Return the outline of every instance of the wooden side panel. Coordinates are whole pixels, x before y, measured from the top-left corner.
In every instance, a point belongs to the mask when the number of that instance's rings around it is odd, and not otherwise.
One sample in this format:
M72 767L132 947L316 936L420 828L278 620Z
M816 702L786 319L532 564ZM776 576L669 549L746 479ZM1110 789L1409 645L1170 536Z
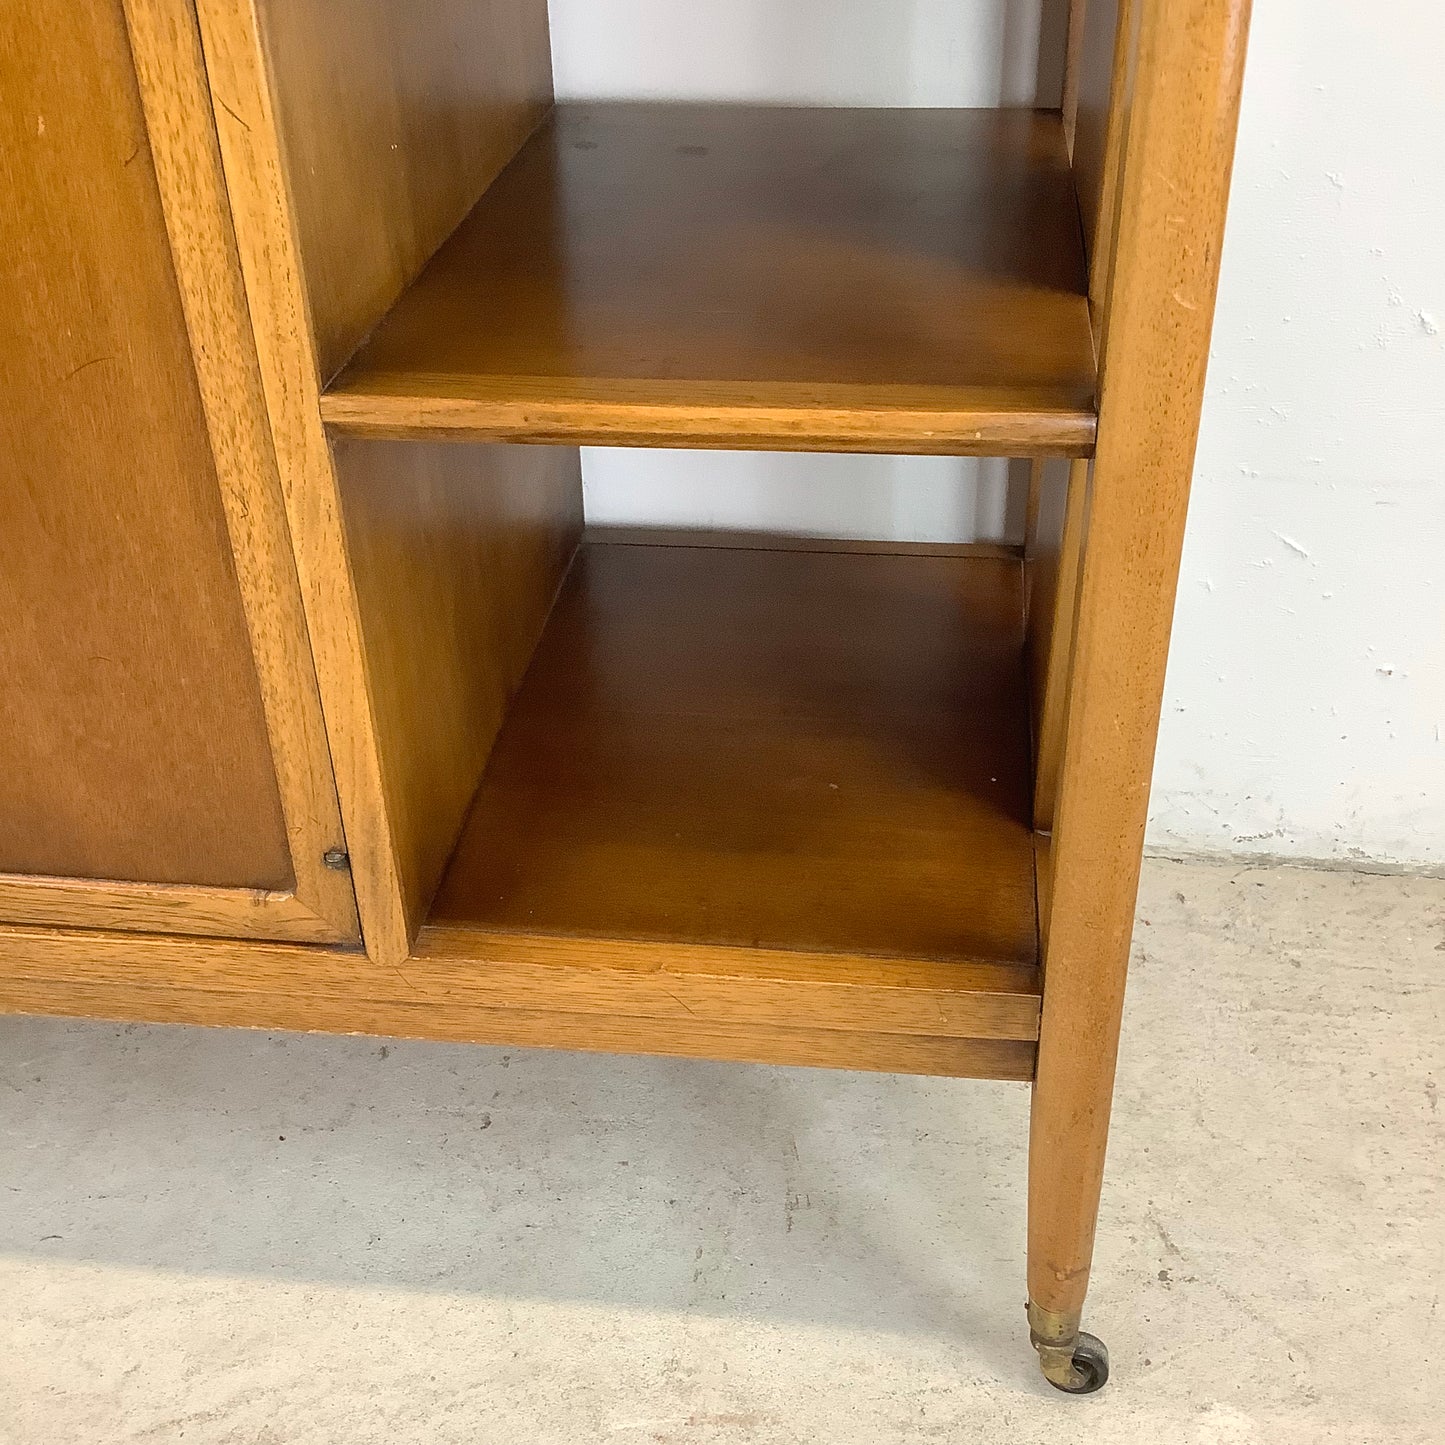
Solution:
M1031 1301L1063 1326L1077 1321L1087 1287L1106 1145L1122 1007L1178 570L1206 370L1244 59L1249 0L1139 0L1138 57L1120 192L1119 229L1104 319L1100 414L1063 769L1054 837L1042 1029L1031 1125L1029 1284Z
M1086 530L1089 463L1082 460L1068 463L1050 459L1036 462L1031 479L1025 563L1027 640L1034 763L1033 826L1043 832L1051 831L1062 759L1078 597L1078 583Z
M1089 299L1098 352L1104 351L1120 215L1123 175L1133 103L1143 0L1071 0L1064 98L1064 125L1074 171L1089 274ZM1062 480L1044 484L1037 494L1046 514L1040 535L1030 537L1030 654L1035 750L1035 826L1046 833L1053 829L1066 734L1081 571L1093 470L1089 461L1071 463L1067 490Z
M448 236L542 118L553 99L546 0L427 0L423 4L386 0L261 0L258 6L288 172L297 243L309 297L321 377L329 379Z
M428 769L447 766L389 754L406 737L401 700L383 695L394 674L383 661L369 662L380 635L406 635L407 599L370 593L368 642L363 640L359 582L348 559L339 481L320 414L321 386L461 219L551 103L545 0L428 0L424 5L364 0L196 0L243 270L329 736L365 941L371 956L395 965L405 959L436 842L417 842L427 801ZM466 545L432 563L463 569L437 586L460 598L469 582L472 553ZM470 683L438 672L429 681L438 698L464 695ZM477 733L439 745L445 758L468 756ZM432 737L456 711L438 702ZM426 547L407 564L419 576ZM404 550L407 541L397 531L386 545ZM436 462L416 462L425 477ZM568 466L577 490L575 452ZM406 493L406 474L391 478Z
M0 10L0 560L4 613L0 641L0 872L286 891L294 879L260 694L132 63L120 0L77 6L54 0L12 0Z
M1024 600L1026 661L1028 665L1031 736L1037 753L1042 706L1052 634L1051 624L1055 608L1067 496L1067 469L1052 459L1035 458L1030 467L1024 539Z
M509 701L525 670L580 534L582 523L580 471L576 449L341 441L334 446L350 557L356 587L387 800L410 932L418 927L442 875Z
M195 366L257 669L295 877L294 896L283 899L230 898L226 932L323 941L357 941L360 931L350 873L326 863L346 846L282 491L278 477L195 14L191 7L164 0L124 0L132 49ZM193 910L186 931L198 931Z

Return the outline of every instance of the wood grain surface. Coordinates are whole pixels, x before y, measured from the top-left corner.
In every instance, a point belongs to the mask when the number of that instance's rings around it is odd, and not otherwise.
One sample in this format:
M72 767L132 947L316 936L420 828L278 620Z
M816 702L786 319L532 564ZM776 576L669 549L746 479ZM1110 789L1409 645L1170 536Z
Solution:
M1047 833L1052 831L1064 748L1078 598L1078 584L1085 542L1089 494L1089 461L1037 461L1032 479L1025 561L1027 636L1034 763L1033 816L1035 828Z
M1123 999L1179 562L1207 362L1245 50L1249 0L1137 0L1140 29L1121 182L1118 231L1104 319L1099 432L1082 576L1064 762L1052 848L1043 1020L1031 1122L1029 1288L1033 1303L1061 1317L1078 1316L1087 1289L1106 1146Z
M366 653L368 685L410 935L415 933L437 888L509 702L525 670L582 529L580 462L575 449L339 441L334 456Z
M310 307L320 375L332 376L459 223L545 114L553 99L546 0L430 0L418 5L387 0L254 0L287 167L290 207ZM226 0L243 10L251 0Z
M1028 1082L1033 1073L1036 1045L1023 1041L854 1033L834 1030L653 1019L628 1015L613 1017L515 1009L437 1007L401 1000L342 1000L270 989L245 998L166 985L148 988L120 983L47 985L0 978L0 1007L3 1011L146 1022L258 1028L597 1052L697 1058L731 1062Z
M1117 228L1124 149L1127 142L1137 53L1138 0L1075 0L1078 45L1070 60L1075 71L1072 87L1076 103L1072 156L1090 275L1089 293L1096 324L1100 321L1110 280Z
M0 642L0 873L290 892L293 871L259 688L131 57L120 0L73 7L54 0L15 0L0 11L0 568L5 596Z
M1036 943L1020 568L1018 560L588 545L579 556L502 732L430 918L435 926L593 939L715 944L881 956L1034 963Z
M186 917L179 922L185 929L334 942L357 940L359 923L349 869L328 866L325 858L347 850L284 502L276 465L196 19L192 9L159 0L125 0L127 22L186 323L259 682L295 881L291 897L221 899L224 909L204 930L197 926L201 903L192 898L158 900ZM126 916L145 922L131 890L110 921Z
M735 549L759 551L806 551L842 554L876 554L922 556L982 557L997 560L1021 560L1024 554L1023 545L978 541L956 542L920 542L851 538L758 531L595 524L586 527L586 540L600 544L626 544Z
M328 422L345 431L404 437L446 434L514 440L752 448L988 454L1087 453L1093 440L1094 372L1075 204L1058 114L1026 111L866 111L695 105L591 104L563 106L525 147L340 376L323 403Z
M624 992L633 973L587 983L587 969L569 982L568 968L527 960L501 944L491 967L477 956L416 958L400 969L334 949L121 934L0 928L0 1011L422 1038L989 1078L1025 1080L1032 1074L1037 1016L1036 971L1018 969L1020 1037L968 1037L939 1032L888 1027L913 998L916 1017L942 996L955 1022L968 1016L968 995L930 989L927 976L886 990L886 971L876 972L870 990L859 990L853 1028L823 1027L808 1016L815 998L841 1015L849 981L841 975L803 996L803 1006L771 1014L745 985L728 990L722 959L712 973L709 1012L690 1013L677 1002L658 1007L660 973L639 1008ZM880 1025L869 1024L864 1011L879 996L894 1003ZM624 1005L614 1014L604 1007L609 993ZM934 965L943 976L957 971Z
M366 947L380 958L400 963L410 948L406 839L394 835L381 742L370 696L359 603L347 551L338 479L319 411L320 386L470 206L544 110L550 96L545 7L537 0L434 0L410 7L385 0L292 0L276 5L247 0L196 0L243 271L335 769Z
M608 939L481 930L466 924L433 924L424 929L407 967L407 979L420 988L444 980L449 993L498 1004L620 1016L627 1014L680 1021L711 1019L756 1026L804 1026L873 1033L902 1033L945 1037L1035 1040L1039 1029L1039 975L1036 965L878 956L616 938Z

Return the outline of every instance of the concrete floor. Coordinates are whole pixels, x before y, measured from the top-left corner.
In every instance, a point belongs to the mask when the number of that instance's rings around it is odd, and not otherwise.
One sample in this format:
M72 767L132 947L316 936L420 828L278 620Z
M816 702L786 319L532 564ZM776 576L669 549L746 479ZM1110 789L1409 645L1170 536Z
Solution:
M1146 867L1090 1322L1113 1350L1114 1382L1098 1396L1069 1400L1040 1383L1022 1320L1026 1090L1019 1086L400 1043L17 1019L0 1020L0 1442L28 1445L187 1441L187 1445L529 1445L534 1442L880 1445L908 1441L1212 1445L1439 1442L1445 1163L1439 1093L1445 1027L1445 882L1156 861Z

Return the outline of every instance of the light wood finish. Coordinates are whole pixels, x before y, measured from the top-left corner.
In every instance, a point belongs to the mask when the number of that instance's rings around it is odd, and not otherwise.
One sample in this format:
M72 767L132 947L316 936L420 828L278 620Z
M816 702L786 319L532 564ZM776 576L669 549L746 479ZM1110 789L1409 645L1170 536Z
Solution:
M348 544L365 644L369 684L409 936L419 926L442 875L508 703L525 669L582 529L580 463L575 450L341 441L334 449Z
M1102 364L1099 437L1082 582L1064 765L1052 851L1052 885L1042 1030L1031 1126L1029 1290L1034 1304L1060 1318L1077 1318L1087 1287L1106 1143L1120 1019L1177 574L1205 373L1244 56L1248 0L1140 0L1140 32Z
M1068 9L1061 100L1061 118L1066 148L1072 165L1076 163L1077 123L1079 103L1080 75L1080 63L1083 46L1085 13L1088 0L1068 0Z
M1035 828L1047 832L1052 830L1064 744L1078 597L1078 583L1086 535L1090 463L1083 460L1068 462L1049 460L1036 462L1031 478L1030 509L1025 561L1026 623L1034 763L1033 818Z
M1120 182L1132 103L1140 0L1075 0L1078 47L1070 56L1072 94L1076 111L1071 149L1090 272L1089 293L1097 327L1109 286L1119 214Z
M889 957L616 938L529 934L482 930L468 923L443 922L424 928L408 968L408 978L444 976L454 992L469 991L495 1004L614 1015L627 1013L678 1020L711 1019L741 1025L797 1025L875 1033L903 1033L945 1037L1036 1040L1039 1021L1039 979L1036 965Z
M337 931L297 898L295 890L139 883L122 880L57 877L30 875L0 875L0 920L18 924L125 929L230 938L279 939L323 942L336 941Z
M254 14L247 0L197 0L205 57L275 449L332 752L356 899L368 950L393 963L405 957L408 943L399 870L387 815L351 571L346 555L336 484L325 434L318 413L320 374L288 198L288 186Z
M969 1038L905 1031L858 1031L815 1026L805 1013L797 1021L743 1022L687 1014L678 1007L652 1015L630 1006L621 1015L572 1006L567 992L548 988L540 994L552 1007L510 1006L502 1001L538 992L512 983L497 985L477 962L418 959L397 970L357 955L321 949L101 933L88 934L0 929L0 1011L380 1035L612 1052L674 1055L768 1063L1019 1080L1032 1075L1034 1046L1028 1038Z
M1035 854L1036 893L1041 957L1041 972L1046 968L1049 951L1049 929L1051 917L1053 878L1052 839L1050 834L1045 832L1035 832Z
M1222 236L1249 0L1071 0L1063 112L937 113L602 104L565 107L551 119L542 0L198 0L200 46L184 5L126 0L154 154L147 148L117 0L79 8L19 0L0 23L8 64L0 167L20 206L0 211L0 371L20 400L0 412L0 463L15 475L0 546L27 610L6 629L0 746L23 765L0 781L0 855L145 854L140 880L0 876L2 1009L1033 1079L1029 1199L1029 1315L1049 1377L1067 1384L1091 1263L1151 768ZM511 441L1007 454L1036 460L1024 554L721 536L614 536L585 541L547 615L581 526L575 450L461 444ZM337 817L316 715L319 690L367 949L256 940L269 928L355 933L344 881L312 866ZM100 781L128 800L115 816L76 805ZM115 497L143 568L116 562ZM142 933L226 929L251 941Z
M282 494L274 457L196 22L193 10L159 0L126 0L127 22L187 325L260 686L292 862L293 896L289 899L247 899L228 912L242 914L241 924L218 918L217 931L259 933L317 941L353 941L361 936L349 870L326 866L327 853L345 853L345 842ZM294 914L294 924L282 933L264 921L264 914Z
M267 56L279 130L286 161L297 249L308 295L320 376L333 375L468 212L546 113L552 102L547 7L541 0L428 0L424 5L366 0L226 0L239 11L254 3Z
M592 940L632 939L899 957L1032 963L1036 959L1020 565L1016 560L588 545L579 556L499 739L431 916L435 926Z
M17 0L0 18L0 52L9 57L0 96L0 256L0 476L4 477L0 562L7 598L0 656L0 868L8 873L287 890L291 869L257 684L160 204L120 3L108 0L74 15L55 0Z
M13 979L97 987L109 981L140 987L162 986L168 978L181 988L248 995L268 990L345 1001L410 1002L438 1014L506 1009L607 1019L627 1014L680 1025L705 1022L741 1027L802 1027L871 1034L1029 1042L1037 1037L1039 1012L1037 969L1018 965L969 965L795 956L779 952L696 947L637 951L623 944L586 956L566 941L427 931L415 955L396 969L351 952L323 948L142 937L126 942L116 935L0 929L0 970ZM84 954L85 941L93 936L96 952Z
M0 469L11 481L0 539L11 601L0 637L5 685L1 713L0 918L318 940L355 935L347 879L324 872L320 854L342 841L300 620L285 533L264 510L260 417L241 383L225 415L211 404L244 370L245 314L224 315L228 257L212 245L224 218L208 182L209 109L190 86L185 15L163 36L147 29L132 53L119 0L79 9L33 0L8 8L0 30L5 55L29 57L24 69L9 68L3 93L0 204L0 365L8 398L0 413ZM183 174L195 180L185 228L199 233L195 248L170 254L164 211ZM221 288L213 309L197 318L189 305L208 280ZM186 323L213 343L193 373ZM142 110L158 66L165 70L166 103Z
M864 111L701 105L594 104L562 106L499 179L338 379L323 403L328 422L346 431L397 437L451 435L521 441L956 454L1087 454L1094 432L1094 375L1076 211L1058 114L1026 111Z
M983 558L1009 561L1022 559L1023 549L1021 545L985 542L917 542L848 538L766 532L613 525L591 525L586 532L587 541L602 545L623 544L717 548L762 551L796 551L850 554Z
M420 7L358 0L339 18L333 8L306 0L266 9L266 34L253 0L196 0L236 232L335 768L355 888L368 950L389 963L404 960L409 947L407 840L395 837L362 635L360 605L346 550L338 482L319 411L320 381L379 317L421 262L465 211L545 105L546 35L535 3L446 0Z

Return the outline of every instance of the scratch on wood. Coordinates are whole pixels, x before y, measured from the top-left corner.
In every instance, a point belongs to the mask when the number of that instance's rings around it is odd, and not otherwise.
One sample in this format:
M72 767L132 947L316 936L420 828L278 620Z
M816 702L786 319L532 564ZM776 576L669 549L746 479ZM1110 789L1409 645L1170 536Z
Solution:
M74 368L59 381L63 385L90 368L100 364L114 359L112 355L106 355L86 361Z
M228 115L249 134L249 126L229 104L223 99L218 96L216 101Z

